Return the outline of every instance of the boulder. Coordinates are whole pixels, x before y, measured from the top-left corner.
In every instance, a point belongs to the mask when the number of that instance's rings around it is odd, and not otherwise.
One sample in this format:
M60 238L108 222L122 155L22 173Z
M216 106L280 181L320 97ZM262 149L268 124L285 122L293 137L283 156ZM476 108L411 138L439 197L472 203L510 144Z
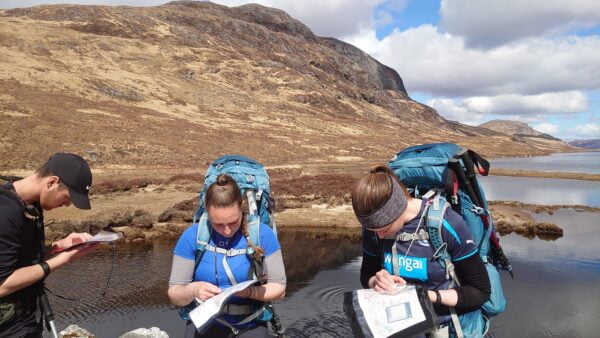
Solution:
M156 327L152 327L148 329L146 328L140 328L126 333L120 336L119 338L169 338L169 335L167 333Z

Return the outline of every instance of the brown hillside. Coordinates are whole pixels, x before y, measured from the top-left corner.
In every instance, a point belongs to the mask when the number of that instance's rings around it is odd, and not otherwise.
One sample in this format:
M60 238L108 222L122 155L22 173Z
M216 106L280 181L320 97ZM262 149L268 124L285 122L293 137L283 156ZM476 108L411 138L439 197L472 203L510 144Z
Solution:
M232 8L204 2L176 2L149 8L59 5L0 11L0 169L34 168L41 158L60 150L79 152L91 160L93 168L172 167L203 165L223 153L245 153L271 165L295 162L342 162L348 160L370 162L388 158L400 148L421 142L452 141L471 147L487 155L523 155L565 150L566 146L542 143L534 144L482 129L448 123L432 109L409 99L399 74L352 46L334 39L316 37L306 26L279 10L255 5L246 5Z

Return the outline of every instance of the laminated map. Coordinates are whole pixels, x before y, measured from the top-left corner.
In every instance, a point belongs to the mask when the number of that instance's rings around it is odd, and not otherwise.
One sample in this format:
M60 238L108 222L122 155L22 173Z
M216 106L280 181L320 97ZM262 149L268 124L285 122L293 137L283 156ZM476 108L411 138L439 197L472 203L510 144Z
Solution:
M427 296L426 289L410 285L398 287L391 292L383 293L370 289L355 290L345 294L344 309L350 321L353 332L357 337L372 337L377 338L384 337L407 336L426 332L436 326L437 317Z

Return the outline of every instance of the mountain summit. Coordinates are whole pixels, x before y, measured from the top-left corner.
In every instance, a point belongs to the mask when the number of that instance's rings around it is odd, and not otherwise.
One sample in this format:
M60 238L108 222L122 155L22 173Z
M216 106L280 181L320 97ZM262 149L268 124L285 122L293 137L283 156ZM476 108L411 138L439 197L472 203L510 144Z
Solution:
M534 137L557 141L561 140L548 134L540 132L532 128L526 123L518 121L500 120L492 120L479 125L479 127L485 128L509 135L525 137Z
M335 39L315 36L306 26L282 11L257 5L245 5L231 8L207 2L178 1L155 7L52 5L0 11L0 158L0 169L32 167L53 152L65 150L82 154L98 167L195 166L225 153L245 153L268 163L354 161L374 161L388 158L399 149L416 143L448 141L457 142L486 154L512 155L539 154L566 149L566 145L526 142L484 129L448 122L434 110L410 99L399 74L353 46Z

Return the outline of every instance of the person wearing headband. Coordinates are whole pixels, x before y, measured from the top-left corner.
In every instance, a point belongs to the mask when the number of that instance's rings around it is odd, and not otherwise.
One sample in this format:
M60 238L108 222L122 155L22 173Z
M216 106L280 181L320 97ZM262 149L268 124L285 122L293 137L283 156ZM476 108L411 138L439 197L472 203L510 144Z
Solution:
M352 204L354 212L363 229L363 259L360 272L361 285L366 288L372 288L378 291L390 291L398 284L403 285L407 283L425 285L428 289L428 295L440 320L440 330L436 332L436 337L447 334L450 320L450 307L454 308L459 315L478 309L488 300L491 291L489 279L483 262L477 253L478 249L462 217L449 208L445 214L442 229L442 238L446 244L458 277L461 282L461 286L450 288L450 278L446 278L446 271L433 257L434 252L428 240L426 222L423 216L428 201L412 197L390 168L384 165L379 165L374 167L356 183L352 195ZM392 261L394 256L398 262Z

